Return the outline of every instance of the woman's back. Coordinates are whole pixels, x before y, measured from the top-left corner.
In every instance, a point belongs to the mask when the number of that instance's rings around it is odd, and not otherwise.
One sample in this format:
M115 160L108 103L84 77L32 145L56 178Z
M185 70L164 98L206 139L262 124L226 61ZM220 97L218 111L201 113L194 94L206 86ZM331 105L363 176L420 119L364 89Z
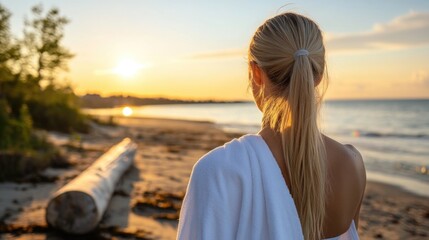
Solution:
M200 159L196 164L193 170L186 196L183 203L179 224L178 239L262 239L268 240L281 239L303 239L302 232L296 207L287 184L282 175L282 171L276 161L273 149L261 135L255 134L248 134L238 139L235 139L211 151ZM358 239L353 219L348 221L346 229L329 236L336 237L331 240L354 240ZM331 224L341 223L338 218ZM345 207L337 206L345 211Z
M345 232L353 219L357 227L358 225L360 208L364 193L366 182L366 177L364 165L361 155L352 145L343 145L328 137L324 136L326 151L327 149L327 160L328 182L330 189L326 197L326 213L324 223L324 233L326 237L338 236L338 233Z
M358 240L359 238L355 223L353 220L352 223L350 225L348 230L339 236L330 238L326 238L323 240Z
M366 180L364 165L360 154L352 145L344 145L324 135L324 139L327 156L326 161L328 182L329 188L326 197L326 212L324 220L324 234L325 238L337 237L349 230L353 219L357 229L360 207L364 192ZM260 133L269 147L281 170L289 189L291 189L289 181L287 177L287 170L284 161L279 136L268 130L262 130Z

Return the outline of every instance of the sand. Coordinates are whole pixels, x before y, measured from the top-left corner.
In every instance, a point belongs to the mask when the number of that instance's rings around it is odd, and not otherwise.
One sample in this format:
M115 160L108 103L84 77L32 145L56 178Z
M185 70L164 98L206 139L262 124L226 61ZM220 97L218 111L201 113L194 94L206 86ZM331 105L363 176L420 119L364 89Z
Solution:
M19 182L0 183L0 239L175 239L179 211L193 165L198 159L210 150L240 135L224 132L209 122L143 118L117 118L119 125L114 127L94 125L92 133L81 136L82 142L78 144L67 135L55 133L49 133L51 141L55 142L68 157L72 167L61 169L48 168L44 171ZM93 233L83 236L72 236L64 234L48 227L44 218L46 206L50 197L56 190L79 174L108 149L125 137L131 137L139 146L133 166L124 174L117 187L99 227ZM416 195L394 186L373 182L368 182L361 213L359 233L362 239L429 239L429 199Z

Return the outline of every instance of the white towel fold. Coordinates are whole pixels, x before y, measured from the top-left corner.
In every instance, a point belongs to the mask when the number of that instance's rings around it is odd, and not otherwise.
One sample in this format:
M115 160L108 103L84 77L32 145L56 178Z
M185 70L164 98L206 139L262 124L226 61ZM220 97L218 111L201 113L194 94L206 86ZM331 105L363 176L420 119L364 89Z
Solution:
M195 165L192 172L186 195L183 202L179 223L177 239L184 240L221 240L238 239L253 240L303 239L302 230L296 208L280 170L270 150L260 135L247 134L213 150L202 157Z

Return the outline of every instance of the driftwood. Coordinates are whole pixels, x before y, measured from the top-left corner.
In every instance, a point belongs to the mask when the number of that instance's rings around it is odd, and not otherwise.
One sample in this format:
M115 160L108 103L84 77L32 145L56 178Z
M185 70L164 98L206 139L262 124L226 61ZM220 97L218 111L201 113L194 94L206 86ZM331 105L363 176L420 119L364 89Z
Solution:
M46 219L49 225L68 233L77 234L84 234L89 232L96 228L104 213L117 183L123 174L131 166L137 147L130 139L126 138L103 155L77 177L56 192L51 200L50 200L46 210Z

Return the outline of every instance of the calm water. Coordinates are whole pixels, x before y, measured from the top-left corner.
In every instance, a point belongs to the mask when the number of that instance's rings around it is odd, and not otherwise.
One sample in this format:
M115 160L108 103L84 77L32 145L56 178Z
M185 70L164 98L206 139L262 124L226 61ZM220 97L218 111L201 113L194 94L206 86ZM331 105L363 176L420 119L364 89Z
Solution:
M429 100L361 100L359 101L329 101L325 103L321 111L322 127L324 133L343 143L353 144L362 153L368 173L368 179L378 180L399 185L429 197ZM177 119L208 120L216 123L225 130L244 133L254 133L258 132L262 115L253 103L239 103L235 104L189 104L134 107L132 116L172 118ZM86 109L88 113L98 115L122 115L122 108L114 108L110 109Z

